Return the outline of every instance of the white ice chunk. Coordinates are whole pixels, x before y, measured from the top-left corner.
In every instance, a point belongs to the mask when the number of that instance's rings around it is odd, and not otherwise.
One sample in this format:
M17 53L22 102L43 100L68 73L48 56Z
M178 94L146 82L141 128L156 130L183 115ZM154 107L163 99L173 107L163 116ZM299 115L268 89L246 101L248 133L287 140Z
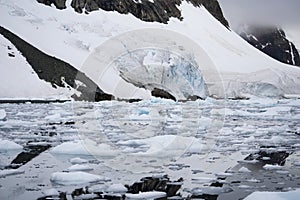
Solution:
M48 189L42 192L45 196L59 196L59 192L54 188L49 188L51 189Z
M192 193L195 195L205 194L214 195L219 195L219 194L227 192L232 191L232 189L227 187L228 188L214 187L204 187L202 188L196 188L192 189Z
M166 193L165 192L161 192L153 191L151 192L142 192L138 194L125 194L126 198L126 199L130 200L130 199L151 200L159 198L162 198L166 196Z
M263 166L264 169L269 170L276 170L284 168L283 167L279 165L275 165L267 164Z
M220 178L224 178L229 177L233 175L232 173L224 172L222 173L217 173L216 176Z
M252 171L250 170L249 169L245 167L241 167L238 171L242 173L248 173Z
M81 164L88 163L88 160L80 158L81 157L77 157L70 159L70 161L73 165L76 164Z
M202 147L203 146L199 143L201 142L196 142L195 138L191 137L185 137L173 135L164 135L160 136L157 136L144 139L124 141L120 142L117 143L124 146L128 146L128 148L136 148L140 151L134 155L153 156L163 157L180 155L183 153L190 150L192 152L200 152ZM132 144L136 144L133 147ZM129 151L129 149L126 150ZM143 147L145 148L140 148Z
M68 170L65 170L71 172L74 171L92 171L93 169L91 166L87 165L80 164L77 164L73 165L66 169Z
M0 120L5 120L6 118L6 114L5 110L1 109L0 110Z
M23 148L21 145L15 143L15 142L7 140L4 140L0 139L0 151L4 151L15 150L19 150Z
M45 117L45 119L49 122L60 122L62 118L60 114L61 113L55 113L57 114L50 115Z
M89 139L85 139L87 140L75 141L71 141L63 143L55 147L51 150L52 153L59 154L64 154L83 155L90 155L105 156L103 157L117 155L118 151L113 149L110 145L106 144L99 144Z
M88 173L84 172L56 172L52 174L50 180L55 183L61 185L80 185L84 184L100 182L101 181L107 181L111 180L105 177Z
M102 193L106 191L108 187L107 185L103 184L95 184L97 185L93 185L89 187L89 191L94 193L98 192L102 192Z
M3 169L5 170L1 170L0 173L0 177L4 177L8 176L21 174L24 173L24 170L16 169Z
M84 200L97 199L97 197L100 197L96 194L82 194L78 196L73 199L80 200Z
M251 194L247 197L246 196L245 200L263 200L267 199L278 200L298 200L300 195L300 189L297 189L297 190L286 192L255 192Z
M109 186L106 190L106 192L111 193L126 193L127 191L127 189L124 185L120 184L113 184Z
M211 183L216 181L216 178L208 177L194 177L193 176L192 181L199 183Z

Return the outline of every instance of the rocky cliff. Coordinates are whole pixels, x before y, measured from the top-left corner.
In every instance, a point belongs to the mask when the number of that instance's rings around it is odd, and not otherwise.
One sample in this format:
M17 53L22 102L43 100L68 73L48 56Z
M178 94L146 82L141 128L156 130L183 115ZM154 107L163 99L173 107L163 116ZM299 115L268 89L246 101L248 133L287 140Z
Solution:
M54 4L56 8L61 9L65 9L66 7L66 0L37 0L37 2L42 3L46 5L51 6L53 4Z
M240 34L242 38L243 38L249 43L261 51L265 53L275 59L281 62L292 65L300 66L300 60L299 53L296 48L294 44L286 38L285 32L281 29L276 27L251 26L250 26L243 30Z
M177 18L181 21L183 19L179 7L183 0L152 0L154 1L146 0L72 0L71 5L77 13L87 13L101 9L107 11L116 11L122 14L128 14L130 13L136 17L144 21L151 22L155 21L162 23L167 23L171 17ZM230 27L227 21L224 17L220 6L217 0L185 0L190 3L197 7L204 5L208 11L225 26ZM66 8L66 0L37 0L38 2L46 5L50 5L54 4L58 9L62 9Z

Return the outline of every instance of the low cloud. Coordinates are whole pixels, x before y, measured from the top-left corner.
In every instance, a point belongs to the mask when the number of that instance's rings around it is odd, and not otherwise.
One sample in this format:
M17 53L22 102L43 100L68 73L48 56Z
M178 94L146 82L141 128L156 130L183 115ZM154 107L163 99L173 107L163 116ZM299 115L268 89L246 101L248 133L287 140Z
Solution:
M219 0L224 14L233 29L238 29L239 26L246 23L249 24L271 25L288 26L300 26L299 20L300 18L300 0Z

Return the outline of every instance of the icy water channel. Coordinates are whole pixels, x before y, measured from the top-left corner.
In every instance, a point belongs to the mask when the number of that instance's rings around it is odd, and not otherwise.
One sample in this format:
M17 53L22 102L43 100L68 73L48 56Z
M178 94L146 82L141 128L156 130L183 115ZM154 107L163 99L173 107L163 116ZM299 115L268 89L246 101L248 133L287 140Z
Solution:
M267 99L233 100L222 101L208 98L206 101L178 102L156 99L132 103L114 101L97 103L77 102L53 103L0 103L0 199L243 199L255 191L276 191L285 192L300 188L300 99Z

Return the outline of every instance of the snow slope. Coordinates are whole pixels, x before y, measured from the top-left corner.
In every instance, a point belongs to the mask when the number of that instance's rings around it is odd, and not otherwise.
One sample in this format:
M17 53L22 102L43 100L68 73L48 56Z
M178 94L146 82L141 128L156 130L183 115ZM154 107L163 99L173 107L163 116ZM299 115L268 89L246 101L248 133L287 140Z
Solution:
M34 2L30 0L19 1L15 0L8 1L0 0L0 8L1 14L0 23L4 26L41 50L64 60L68 62L78 69L83 65L90 54L99 46L113 37L129 31L146 28L155 28L166 30L174 31L185 36L193 41L204 51L205 55L201 55L204 60L196 60L205 81L208 85L208 94L223 97L223 86L225 89L225 95L231 97L267 94L267 96L276 96L286 94L300 94L300 69L280 63L258 51L233 32L227 29L213 17L204 7L198 8L193 7L192 4L185 2L180 6L184 20L182 21L172 18L168 24L150 23L142 21L131 15L122 15L116 12L108 12L101 10L93 12L88 15L80 14L75 13L69 5L70 1L67 2L68 8L65 10L58 10L53 7L46 6ZM110 80L99 80L99 74L95 74L95 70L81 69L106 92L115 94L115 89L112 87L105 87L105 85L110 85L115 76L119 76L117 70ZM146 98L147 92L141 91L138 95ZM124 84L124 88L132 87L132 84ZM194 54L192 50L185 47L188 51L184 52ZM216 65L216 70L212 68ZM220 79L223 80L220 84Z
M66 99L71 95L71 91L66 88L54 89L51 84L39 79L39 78L25 59L19 52L7 39L0 35L0 65L1 69L0 78L1 82L0 87L0 97L3 98L26 98L24 99L33 98L61 99ZM15 56L14 57L8 56L9 53Z
M288 39L294 43L298 51L300 51L300 36L299 38L300 32L300 27L298 26L287 25L283 27L286 33Z

